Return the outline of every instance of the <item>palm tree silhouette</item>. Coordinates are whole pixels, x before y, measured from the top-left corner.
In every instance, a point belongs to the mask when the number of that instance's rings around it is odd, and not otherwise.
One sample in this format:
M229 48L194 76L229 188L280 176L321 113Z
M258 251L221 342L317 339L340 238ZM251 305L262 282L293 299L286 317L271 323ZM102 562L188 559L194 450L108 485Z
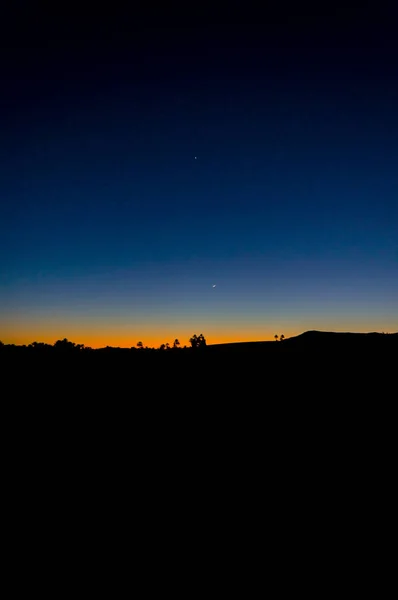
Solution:
M274 335L275 341L278 341L278 337L280 337L276 334Z
M283 341L285 338L284 334L281 334L280 337L280 341Z

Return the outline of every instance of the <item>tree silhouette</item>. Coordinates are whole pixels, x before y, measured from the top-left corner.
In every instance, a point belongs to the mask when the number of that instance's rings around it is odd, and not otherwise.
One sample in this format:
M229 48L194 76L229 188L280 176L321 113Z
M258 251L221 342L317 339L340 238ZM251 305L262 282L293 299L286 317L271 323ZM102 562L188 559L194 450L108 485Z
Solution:
M276 334L274 335L275 341L278 341L278 337L280 337Z
M281 334L280 337L280 341L283 341L285 338L284 334Z
M194 349L197 348L198 344L198 339L196 334L194 334L189 340L190 343L192 348Z
M137 348L142 349L143 349L143 345L142 341L140 341L136 343L137 347Z
M199 347L205 347L206 345L206 341L202 333L198 336L198 341Z
M159 349L163 351L164 349L165 351L166 345L165 344L161 344Z
M174 341L173 345L173 349L174 347L175 349L179 347L180 345L180 343L178 339L176 338Z
M194 349L200 348L204 348L206 345L206 341L202 333L198 336L195 333L190 339L191 347Z
M77 344L68 340L65 338L62 340L57 340L54 345L54 349L57 351L66 352L78 352L84 350L84 344ZM33 342L32 347L37 348L43 347L42 343Z
M57 340L54 345L54 348L59 351L66 351L68 352L73 351L77 349L75 343L71 342L65 338L62 340Z

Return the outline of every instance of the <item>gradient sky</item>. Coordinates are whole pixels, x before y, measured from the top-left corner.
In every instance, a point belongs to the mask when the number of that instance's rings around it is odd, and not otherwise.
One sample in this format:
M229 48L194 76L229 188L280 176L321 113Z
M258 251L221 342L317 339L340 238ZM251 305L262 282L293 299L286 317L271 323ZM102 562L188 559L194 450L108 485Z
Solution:
M1 52L0 157L0 339L7 343L51 342L64 337L94 347L108 345L133 346L140 340L150 346L179 339L185 345L192 333L203 333L209 343L272 339L275 333L288 337L309 329L345 331L398 331L398 55L395 30L391 19L361 14L348 19L280 17L262 25L160 25L112 21L107 27L43 24L31 34L27 24L15 21Z

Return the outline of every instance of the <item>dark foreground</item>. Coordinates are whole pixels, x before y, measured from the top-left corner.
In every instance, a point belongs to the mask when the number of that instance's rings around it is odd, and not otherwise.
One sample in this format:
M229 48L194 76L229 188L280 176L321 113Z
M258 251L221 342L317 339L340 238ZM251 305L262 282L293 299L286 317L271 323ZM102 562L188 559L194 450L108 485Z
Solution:
M198 349L158 350L118 349L108 348L99 350L42 348L3 346L0 350L0 356L8 397L17 397L24 401L28 399L50 399L73 404L105 401L115 403L127 402L134 406L149 402L162 405L166 400L190 408L195 401L201 406L208 404L213 407L237 401L244 407L249 403L272 404L305 402L311 399L323 405L327 402L377 400L395 395L398 356L398 334L343 334L308 332L297 337L278 342L261 342L215 345Z
M197 349L151 351L112 349L67 352L3 347L1 353L3 384L3 423L15 439L23 440L31 448L42 447L48 458L56 447L66 455L91 453L96 463L100 452L116 457L115 469L127 460L140 463L148 460L161 462L163 453L175 455L173 460L195 462L205 455L210 461L213 452L225 453L225 460L241 460L239 453L251 454L250 461L280 462L288 453L292 463L296 452L308 452L315 461L321 448L334 457L349 445L363 457L365 451L383 453L385 463L394 453L388 446L393 444L397 398L398 335L358 335L320 334L310 332L281 342L219 345Z
M48 521L73 532L77 526L76 540L86 530L95 542L103 535L103 522L111 518L123 532L130 514L136 525L156 528L156 535L180 521L188 531L195 525L201 531L215 521L208 539L212 539L221 522L225 541L235 535L237 520L242 519L254 533L266 515L266 528L276 527L278 543L285 543L286 535L301 541L308 538L308 523L313 522L320 535L326 526L344 540L350 530L358 541L369 535L369 517L378 501L377 514L383 516L394 483L396 426L398 336L341 337L310 334L280 343L238 344L185 350L153 352L120 350L61 352L2 347L2 424L7 487L25 527ZM171 540L175 532L169 532L164 539Z

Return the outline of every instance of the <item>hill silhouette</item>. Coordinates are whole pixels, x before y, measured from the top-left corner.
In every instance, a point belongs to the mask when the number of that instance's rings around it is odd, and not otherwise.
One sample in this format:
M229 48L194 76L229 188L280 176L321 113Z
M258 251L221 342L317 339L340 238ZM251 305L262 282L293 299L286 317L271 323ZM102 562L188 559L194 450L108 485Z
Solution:
M319 474L333 464L339 452L342 471L350 480L367 445L371 458L374 446L382 450L391 438L388 429L396 399L396 368L398 353L398 334L355 334L309 331L281 342L250 342L208 345L200 348L141 349L106 348L91 350L64 340L55 345L1 346L3 415L11 413L5 420L24 449L23 462L40 447L45 460L54 456L51 472L57 473L63 459L68 464L72 453L77 471L85 481L95 463L100 471L112 455L111 468L121 480L129 481L129 470L138 460L151 475L166 455L165 473L169 473L171 464L183 463L183 472L190 472L205 456L215 477L219 477L228 462L234 470L244 456L242 467L262 489L270 465L278 471L278 480L285 480L293 464L299 486L305 464L312 464L311 485L318 486ZM370 460L363 458L367 469Z
M29 386L32 381L40 381L41 388L65 386L74 386L76 391L84 388L90 393L103 393L106 387L110 388L109 393L114 393L118 387L125 396L126 389L145 389L173 395L180 389L188 390L182 394L203 395L203 388L235 396L240 388L240 395L250 393L261 398L261 389L275 389L279 394L283 384L286 393L289 386L295 389L300 385L306 389L340 387L340 395L350 385L359 389L369 377L383 378L383 385L389 385L389 378L393 378L394 366L398 356L398 333L342 333L315 331L306 331L300 335L280 341L246 342L206 345L206 341L201 345L196 344L198 336L193 337L192 347L181 348L178 344L173 347L164 344L158 349L144 348L142 344L137 348L103 348L94 350L64 339L52 345L35 342L28 346L0 345L0 355L6 376L19 386Z
M366 333L334 332L328 332L311 330L290 338L286 338L281 342L269 341L241 342L222 344L215 344L208 346L211 351L224 352L251 353L255 354L263 352L281 352L283 347L284 351L288 349L305 350L307 351L318 350L321 346L324 351L337 349L343 353L350 350L355 347L359 351L363 350L384 349L396 349L398 342L398 333L385 334L376 332Z
M235 342L216 344L207 344L203 335L198 336L194 335L190 340L191 346L181 347L180 342L176 339L173 345L163 344L158 348L149 348L144 346L142 342L138 342L137 347L125 348L107 346L103 348L93 349L82 344L77 344L65 339L59 340L52 345L46 343L34 342L28 345L0 344L0 348L3 358L12 356L31 357L44 354L56 356L97 354L95 355L113 354L117 352L119 356L128 354L135 357L154 356L160 352L165 357L171 350L174 357L194 351L196 356L203 356L203 352L213 356L219 353L256 354L261 353L279 353L287 349L306 350L317 350L321 347L326 352L328 348L344 352L353 348L370 350L381 349L393 350L397 348L398 340L398 333L382 333L376 332L362 333L340 332L329 332L310 330L296 336L272 341ZM196 352L199 348L200 354Z
M340 332L328 332L313 330L311 330L294 337L286 339L285 341L290 342L321 343L372 343L386 343L387 339L389 344L393 340L397 341L398 337L398 333L388 333L388 334L376 332L362 333Z

